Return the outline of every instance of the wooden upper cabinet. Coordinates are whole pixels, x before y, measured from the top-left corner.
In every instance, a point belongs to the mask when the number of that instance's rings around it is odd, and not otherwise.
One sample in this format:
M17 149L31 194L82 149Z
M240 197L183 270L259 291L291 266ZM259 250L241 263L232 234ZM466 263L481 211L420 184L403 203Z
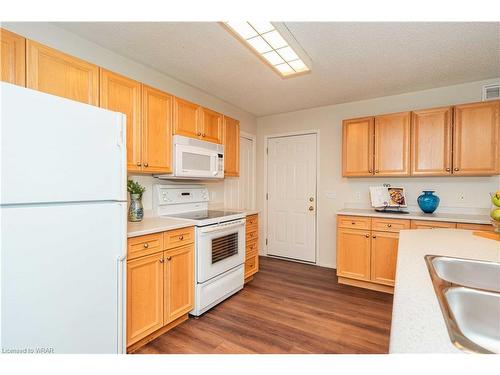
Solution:
M371 245L371 271L370 280L382 284L393 286L395 281L396 265L397 260L398 242L399 234L392 232L372 232Z
M202 127L200 122L201 120L200 115L201 107L188 101L175 97L174 100L174 117L173 134L180 135L198 139L202 134Z
M375 127L374 168L374 172L376 176L406 176L410 175L410 132L411 112L404 112L375 117Z
M134 343L162 327L164 320L164 263L163 252L138 258L127 262L127 347Z
M26 39L9 31L0 28L1 50L0 48L1 65L0 80L25 87L26 81L26 64L25 66L26 58L25 54L26 52Z
M223 117L220 113L204 108L201 109L202 132L201 137L202 140L221 144L222 140Z
M154 173L168 173L172 172L172 145L173 97L170 95L150 87L143 85L143 92L142 103L143 107L142 114L142 134L143 144L142 149L143 171Z
M373 147L374 125L374 117L365 117L367 118L352 119L343 121L342 134L343 139L342 144L342 175L345 177L370 176L373 174Z
M417 111L412 113L412 122L411 127L412 131L411 164L411 174L422 176L439 176L450 175L452 172L452 107L437 108Z
M337 275L341 277L345 277L363 280L370 280L370 231L364 230L339 228L337 234Z
M127 128L126 132L127 142L127 167L128 171L142 171L141 140L141 83L101 68L100 75L100 107L114 111L124 113L126 116Z
M99 105L99 68L96 66L87 62L63 53L33 41L27 39L26 46L26 65L27 87L33 89L74 100L93 105Z
M165 296L164 319L164 324L168 324L176 319L192 310L194 306L194 244L185 246L164 252L165 266L164 280Z
M240 152L239 148L240 144L240 128L239 121L226 116L224 116L223 136L224 154L224 172L225 176L238 177L240 168L239 162Z
M487 102L468 104L455 106L454 110L453 173L456 175L492 175L500 172L499 160L500 158L500 121L499 117L500 105L500 101Z

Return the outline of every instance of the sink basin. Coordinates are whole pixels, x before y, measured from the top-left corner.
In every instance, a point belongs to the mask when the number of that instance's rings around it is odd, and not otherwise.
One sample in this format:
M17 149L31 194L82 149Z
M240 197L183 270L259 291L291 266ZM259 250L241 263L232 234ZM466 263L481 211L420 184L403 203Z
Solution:
M453 284L457 284L468 287L492 291L500 293L500 263L489 262L440 256L432 258L432 264L437 274L440 278Z
M445 291L445 298L451 312L458 328L467 339L490 352L495 353L500 353L500 294L467 288L459 287L454 288L450 288Z
M441 256L427 255L425 259L452 343L459 348L468 352L485 353L500 353L500 263L488 262Z

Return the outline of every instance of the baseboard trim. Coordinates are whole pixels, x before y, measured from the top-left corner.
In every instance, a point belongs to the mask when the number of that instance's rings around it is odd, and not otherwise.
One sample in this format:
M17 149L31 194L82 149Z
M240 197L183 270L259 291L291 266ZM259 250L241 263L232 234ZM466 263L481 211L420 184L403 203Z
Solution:
M378 284L366 281L346 278L344 277L338 277L338 283L341 284L353 286L368 289L382 292L392 294L394 294L394 287L386 285Z
M189 314L185 314L165 326L145 337L135 343L130 345L127 349L127 353L129 354L134 352L151 341L182 323L189 319Z

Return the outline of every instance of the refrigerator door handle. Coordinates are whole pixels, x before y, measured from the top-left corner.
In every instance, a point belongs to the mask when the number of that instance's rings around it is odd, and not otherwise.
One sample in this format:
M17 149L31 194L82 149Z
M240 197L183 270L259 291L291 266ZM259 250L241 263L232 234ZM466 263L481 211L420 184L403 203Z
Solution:
M117 114L117 121L119 125L119 132L117 141L117 145L120 150L120 161L121 177L122 183L119 194L121 201L127 201L127 188L126 190L127 182L127 167L126 144L126 116L122 114Z
M117 328L117 354L126 354L126 328L125 324L126 320L126 272L125 268L126 266L126 255L121 256L117 257L117 261L118 273L117 271L118 281L117 316L118 327Z

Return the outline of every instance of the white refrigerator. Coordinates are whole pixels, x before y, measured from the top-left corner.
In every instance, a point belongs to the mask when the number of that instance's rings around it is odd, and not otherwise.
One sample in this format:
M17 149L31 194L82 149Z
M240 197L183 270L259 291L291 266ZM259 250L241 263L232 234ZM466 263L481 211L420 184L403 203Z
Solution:
M0 346L3 353L125 353L126 206L126 160L125 115L66 99L1 82L0 172L1 286Z

